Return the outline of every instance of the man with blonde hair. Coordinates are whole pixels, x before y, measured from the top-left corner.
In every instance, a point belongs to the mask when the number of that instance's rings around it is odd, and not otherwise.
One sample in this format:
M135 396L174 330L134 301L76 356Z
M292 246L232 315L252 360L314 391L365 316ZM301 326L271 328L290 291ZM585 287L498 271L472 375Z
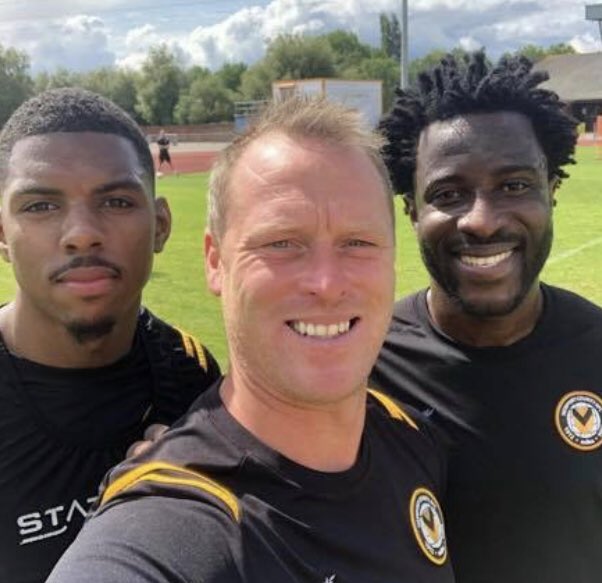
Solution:
M226 377L198 400L187 416L141 457L118 468L108 479L96 513L50 577L50 583L80 582L84 570L89 582L240 582L391 583L401 581L442 583L453 581L438 498L444 482L443 466L426 426L384 395L366 389L367 378L389 324L394 292L394 225L389 182L377 152L381 142L361 125L359 114L330 103L294 100L272 107L252 131L224 151L211 180L209 228L205 238L205 262L209 287L222 301L231 364Z

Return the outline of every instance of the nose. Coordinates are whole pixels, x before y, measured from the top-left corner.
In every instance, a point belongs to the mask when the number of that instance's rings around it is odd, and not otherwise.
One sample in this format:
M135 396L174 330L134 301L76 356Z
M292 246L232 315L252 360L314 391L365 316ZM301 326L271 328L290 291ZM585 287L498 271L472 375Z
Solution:
M67 252L72 253L85 252L93 249L102 247L104 238L100 219L94 211L85 204L74 205L68 209L62 226L61 245Z
M303 281L304 291L326 302L336 302L346 295L347 279L345 274L344 259L341 253L338 253L336 248L329 245L320 245L310 251L308 259L304 268Z
M466 210L459 218L457 224L458 230L482 239L485 239L493 235L498 230L502 211L496 205L492 195L487 193L476 193L471 205Z

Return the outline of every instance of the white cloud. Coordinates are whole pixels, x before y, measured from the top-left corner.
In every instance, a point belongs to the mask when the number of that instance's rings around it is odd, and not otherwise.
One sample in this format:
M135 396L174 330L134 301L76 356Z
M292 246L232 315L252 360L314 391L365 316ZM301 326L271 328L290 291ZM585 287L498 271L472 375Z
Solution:
M599 35L595 36L589 33L578 35L572 38L569 43L577 52L582 53L597 52L602 51L602 42Z
M0 43L25 50L31 57L35 70L60 66L78 70L113 63L122 66L139 67L151 46L164 42L181 57L182 62L217 68L227 61L243 61L250 64L262 57L268 42L283 33L303 33L318 34L341 28L356 32L361 40L377 46L379 42L379 12L399 12L400 0L256 0L233 14L222 18L219 2L203 5L216 7L213 16L210 9L193 9L183 1L182 6L166 4L164 11L147 9L161 5L158 0L86 0L87 15L66 17L85 4L78 0L59 0L52 3L30 0L27 12L21 2L0 3ZM409 0L411 57L421 56L434 49L448 50L460 45L467 50L484 46L492 58L528 43L544 46L562 42L571 43L578 51L599 49L601 45L596 43L597 25L585 21L583 0ZM37 13L42 20L31 21L31 13ZM51 8L58 17L49 19ZM216 24L198 25L207 20Z

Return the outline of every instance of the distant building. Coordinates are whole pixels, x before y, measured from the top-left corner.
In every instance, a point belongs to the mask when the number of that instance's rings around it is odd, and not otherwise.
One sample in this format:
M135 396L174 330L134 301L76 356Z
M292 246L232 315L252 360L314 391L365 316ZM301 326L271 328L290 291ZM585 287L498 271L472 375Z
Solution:
M569 54L549 56L536 63L534 69L547 71L551 78L541 86L553 90L560 96L562 100L568 102L575 117L585 123L585 129L589 132L594 131L594 125L597 116L602 116L602 52L597 53L577 54Z

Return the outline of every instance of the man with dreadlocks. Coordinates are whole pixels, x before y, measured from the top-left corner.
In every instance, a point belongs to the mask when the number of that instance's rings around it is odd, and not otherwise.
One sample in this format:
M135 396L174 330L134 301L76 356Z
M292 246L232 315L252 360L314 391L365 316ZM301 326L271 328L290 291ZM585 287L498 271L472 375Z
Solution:
M539 274L551 250L553 209L559 181L568 176L561 167L574 161L575 123L554 93L537 87L548 75L532 71L532 63L523 57L503 59L492 67L481 51L460 61L448 57L435 69L420 76L416 88L398 93L394 107L380 125L390 142L384 153L397 192L402 193L430 276L430 287L397 303L389 332L371 381L400 398L431 411L432 419L447 437L449 473L446 526L459 583L590 583L600 580L599 554L602 544L602 310L573 293L540 283Z

